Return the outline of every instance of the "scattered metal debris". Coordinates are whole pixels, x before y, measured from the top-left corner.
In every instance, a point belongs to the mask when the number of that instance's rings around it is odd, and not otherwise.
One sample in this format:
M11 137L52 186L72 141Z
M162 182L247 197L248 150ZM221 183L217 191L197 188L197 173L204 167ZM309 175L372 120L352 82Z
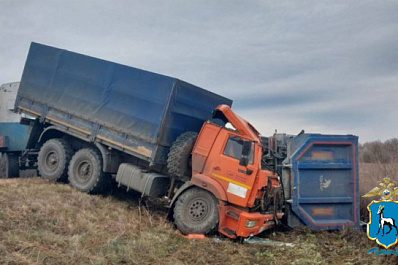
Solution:
M251 237L243 239L242 243L245 244L259 244L275 246L283 246L294 247L295 245L296 244L271 240L269 239L257 237Z

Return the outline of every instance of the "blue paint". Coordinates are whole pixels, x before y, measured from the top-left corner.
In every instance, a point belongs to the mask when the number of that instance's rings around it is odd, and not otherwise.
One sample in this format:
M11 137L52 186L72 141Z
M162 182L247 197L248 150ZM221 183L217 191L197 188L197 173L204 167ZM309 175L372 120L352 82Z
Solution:
M41 117L46 116L55 117L64 123L69 124L93 133L92 138L98 134L122 145L131 147L137 150L133 155L157 164L165 164L169 147L181 133L188 131L199 131L204 121L210 118L213 109L220 104L232 105L232 100L226 98L178 79L127 66L48 46L32 43L29 51L16 101L16 108L21 107L40 113ZM140 152L144 149L150 151Z
M28 132L28 126L15 122L4 122L0 123L0 136L7 136L8 138L8 145L5 149L0 147L0 151L2 152L6 152L23 151L26 147L29 135Z
M290 143L290 154L292 183L292 210L300 219L304 223L308 226L314 229L339 229L345 226L352 226L359 227L359 198L357 150L358 142L358 137L350 135L332 135L310 134L303 134L292 139Z

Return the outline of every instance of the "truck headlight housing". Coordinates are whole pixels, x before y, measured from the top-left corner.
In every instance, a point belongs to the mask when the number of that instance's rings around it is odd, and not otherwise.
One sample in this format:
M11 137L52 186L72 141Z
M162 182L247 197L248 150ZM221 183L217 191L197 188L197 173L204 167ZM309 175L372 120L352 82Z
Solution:
M245 227L250 228L254 227L257 223L257 220L246 220L245 225Z

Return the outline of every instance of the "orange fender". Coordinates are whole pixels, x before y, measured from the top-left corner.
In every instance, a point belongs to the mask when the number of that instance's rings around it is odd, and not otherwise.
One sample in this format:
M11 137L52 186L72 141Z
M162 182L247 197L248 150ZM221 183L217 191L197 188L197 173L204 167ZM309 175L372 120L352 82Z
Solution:
M225 191L221 184L214 179L208 176L201 174L197 174L191 177L190 183L201 188L205 189L209 191L218 199L223 201L227 201L227 196Z

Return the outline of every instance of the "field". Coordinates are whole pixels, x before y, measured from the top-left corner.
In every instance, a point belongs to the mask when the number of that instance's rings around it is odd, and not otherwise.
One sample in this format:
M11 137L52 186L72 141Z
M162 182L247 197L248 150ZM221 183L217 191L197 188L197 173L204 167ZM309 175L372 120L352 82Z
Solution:
M115 191L105 196L95 196L84 194L75 190L68 185L56 183L39 178L0 179L0 264L326 264L393 264L398 262L398 256L378 256L366 253L366 249L377 246L374 242L368 240L364 232L347 229L335 232L316 232L305 229L299 229L287 231L270 231L262 235L272 240L294 243L295 247L254 244L244 244L222 237L214 237L203 239L187 239L178 234L172 224L165 218L167 211L152 202L142 202L137 194ZM368 181L370 186L365 189L372 188L375 182Z

